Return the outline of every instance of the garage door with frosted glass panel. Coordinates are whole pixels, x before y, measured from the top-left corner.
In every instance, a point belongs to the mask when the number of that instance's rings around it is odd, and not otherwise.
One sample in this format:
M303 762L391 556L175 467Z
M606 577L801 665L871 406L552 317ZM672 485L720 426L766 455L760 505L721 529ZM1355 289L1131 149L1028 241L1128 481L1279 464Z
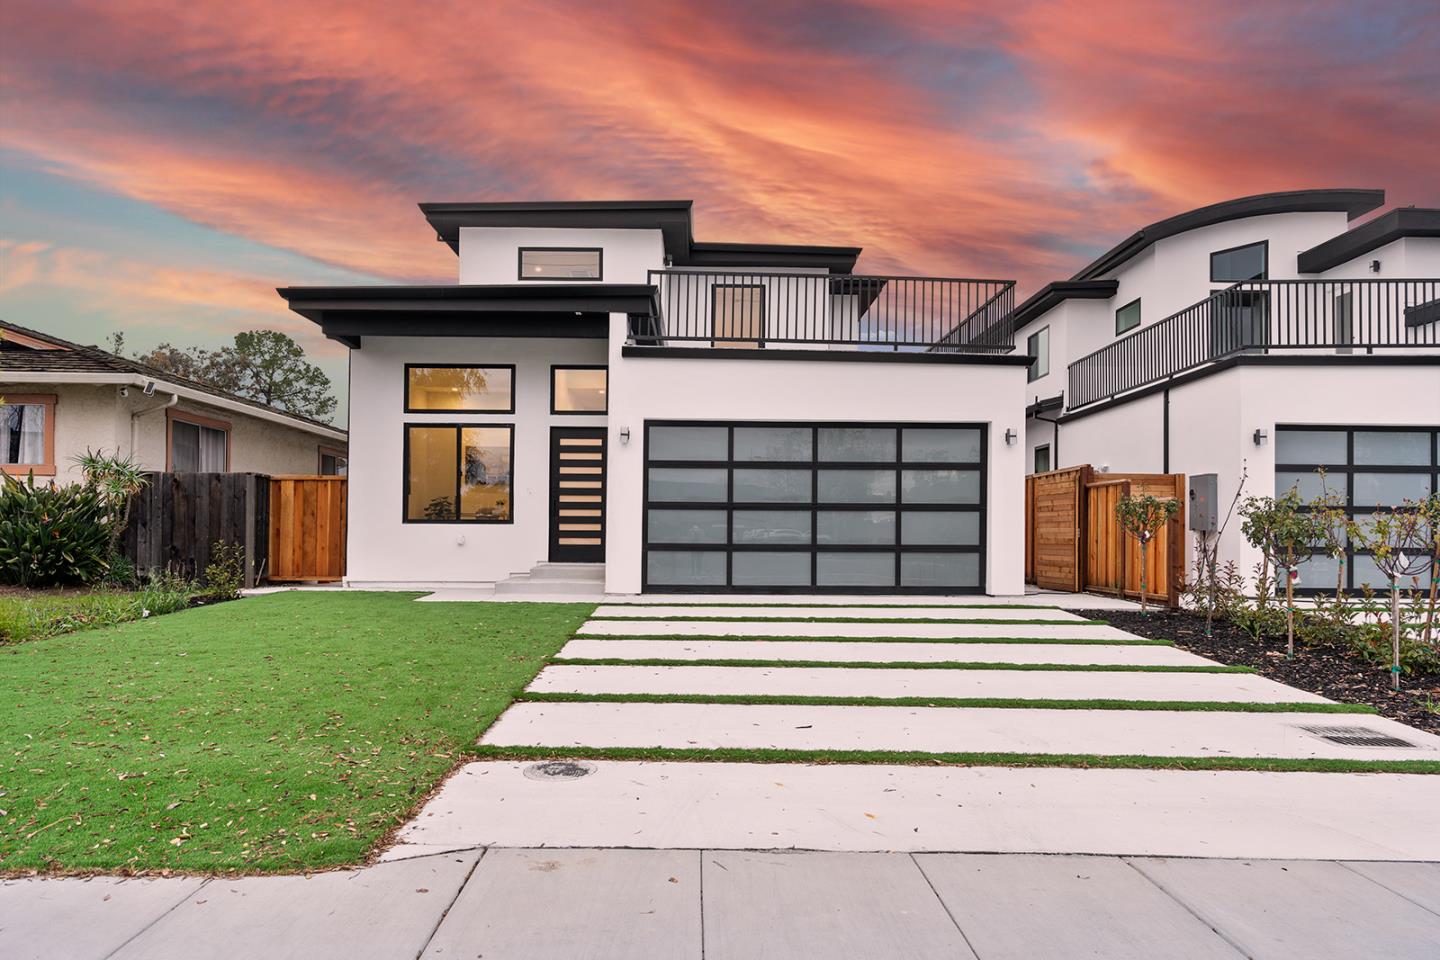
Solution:
M971 424L753 423L651 421L646 426L644 589L651 592L979 593L984 583L985 426Z

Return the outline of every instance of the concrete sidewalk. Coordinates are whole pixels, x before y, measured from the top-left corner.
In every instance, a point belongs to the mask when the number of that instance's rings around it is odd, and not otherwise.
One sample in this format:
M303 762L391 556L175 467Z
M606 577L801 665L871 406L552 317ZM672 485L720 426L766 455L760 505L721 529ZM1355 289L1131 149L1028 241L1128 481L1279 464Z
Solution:
M461 851L306 877L128 880L34 879L0 883L0 955L9 960L155 960L440 958L636 960L711 960L928 958L1153 960L1159 958L1352 960L1370 956L1401 960L1434 957L1440 938L1440 864L1092 857L1078 856L660 850L493 849Z

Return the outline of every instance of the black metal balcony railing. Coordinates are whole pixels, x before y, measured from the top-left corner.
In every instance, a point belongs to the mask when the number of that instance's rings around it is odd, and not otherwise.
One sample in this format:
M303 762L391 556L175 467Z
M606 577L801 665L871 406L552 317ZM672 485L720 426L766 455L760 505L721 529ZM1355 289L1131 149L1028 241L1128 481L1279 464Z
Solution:
M767 272L727 272L669 269L649 272L648 281L658 290L659 316L631 319L631 338L636 344L759 347L790 345L968 352L1007 352L1012 350L1013 281Z
M1440 280L1284 280L1240 282L1159 322L1147 326L1068 365L1066 408L1073 409L1143 387L1216 361L1244 353L1288 353L1294 351L1326 351L1340 355L1419 347L1440 348L1440 328L1436 309L1440 296Z

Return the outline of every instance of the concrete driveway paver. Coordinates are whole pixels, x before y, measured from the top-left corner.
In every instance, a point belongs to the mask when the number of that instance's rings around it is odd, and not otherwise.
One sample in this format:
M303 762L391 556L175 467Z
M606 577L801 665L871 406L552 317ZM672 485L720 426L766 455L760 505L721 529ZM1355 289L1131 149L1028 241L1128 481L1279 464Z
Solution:
M1100 644L955 642L951 643L909 643L902 641L775 641L703 639L578 639L570 640L557 655L562 658L608 659L731 660L786 660L824 662L945 662L1094 665L1215 666L1214 662L1174 647L1159 645L1110 645Z
M354 958L413 957L419 954L480 857L480 850L382 864L371 868L300 876L217 879L208 884L201 897L191 897L115 955L115 960L254 960L350 960Z
M1120 859L1077 856L996 856L941 854L916 854L915 859L982 960L1078 960L1092 957L1107 960L1153 960L1167 956L1189 960L1239 960L1243 955L1208 926Z
M705 956L707 960L869 960L882 957L909 960L953 960L975 956L916 865L907 857L881 854L708 852L703 852Z
M1137 868L1255 960L1353 960L1363 957L1409 960L1435 957L1440 951L1440 917L1337 863L1306 861L1161 860L1133 861Z
M201 878L139 879L98 877L0 881L0 957L12 960L101 960L180 904L197 893L207 882Z
M567 960L699 960L701 901L699 851L571 850L489 850L423 954L427 960L482 957L486 960L563 957Z
M750 607L642 605L602 605L593 612L592 617L615 617L629 619L707 617L763 620L776 619L845 618L893 621L936 619L970 620L1042 620L1073 623L1084 619L1073 613L1057 609L1035 608L930 606L926 607L764 606Z
M852 706L799 706L673 703L532 702L515 704L483 735L482 744L558 747L773 748L777 749L1084 754L1205 757L1322 758L1365 760L1432 760L1440 758L1440 738L1378 716L1232 712ZM1339 724L1406 739L1414 748L1347 746L1324 740L1303 730L1302 726Z
M642 620L588 620L576 633L577 637L631 636L738 637L754 636L871 638L879 637L947 639L968 639L1023 638L1043 642L1047 640L1137 640L1135 636L1112 626L1083 623L1014 624L894 622L859 623L734 621Z
M698 848L1121 854L1204 857L1324 858L1362 860L1440 860L1440 830L1397 832L1392 823L1432 823L1440 806L1440 777L1423 775L1291 773L1037 768L638 762L595 761L592 774L573 781L526 778L526 762L486 761L464 765L403 831L387 857L409 856L441 846Z
M1386 862L1349 862L1344 865L1440 916L1440 862L1412 862L1408 863ZM1417 821L1402 819L1393 822L1402 823L1412 823ZM1432 817L1440 807L1438 803L1431 811ZM1440 836L1440 826L1431 832ZM1428 859L1440 860L1440 856L1433 856Z
M529 684L528 691L597 694L664 694L782 696L1070 699L1101 699L1165 701L1222 701L1284 703L1325 703L1325 698L1252 674L1224 673L974 670L827 668L761 668L694 666L577 666L553 665L546 668Z

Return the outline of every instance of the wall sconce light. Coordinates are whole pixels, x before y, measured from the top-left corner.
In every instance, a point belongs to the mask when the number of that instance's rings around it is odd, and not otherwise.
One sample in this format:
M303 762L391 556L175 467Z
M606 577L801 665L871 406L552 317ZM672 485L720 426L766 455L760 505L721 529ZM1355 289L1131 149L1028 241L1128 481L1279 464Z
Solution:
M1369 268L1372 273L1379 273L1381 270L1381 261L1378 259L1372 259L1369 264Z
M622 427L618 435L619 439L622 444L628 445L632 433L628 427Z
M1018 438L1018 434L1012 429L1007 429L1004 435L1004 439L1007 445L1014 445Z
M1268 434L1266 430L1262 429L1256 429L1252 437L1253 443L1257 446L1262 446L1267 442Z

